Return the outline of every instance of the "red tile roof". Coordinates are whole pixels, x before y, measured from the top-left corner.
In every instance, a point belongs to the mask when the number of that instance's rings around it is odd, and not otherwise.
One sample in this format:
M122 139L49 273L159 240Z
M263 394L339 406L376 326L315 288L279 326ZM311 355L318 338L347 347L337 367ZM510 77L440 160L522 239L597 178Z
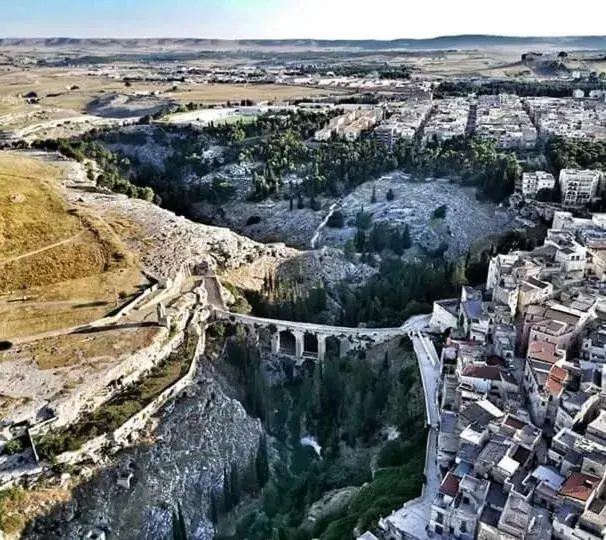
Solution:
M527 357L549 363L553 364L562 357L556 354L556 347L554 344L540 340L530 342L528 349Z
M457 494L459 486L459 479L455 476L449 472L448 472L444 478L440 487L439 491L443 494L447 495L454 498Z
M561 495L581 501L587 501L593 491L597 486L600 480L599 478L578 472L573 472L569 478L565 481L560 490Z
M500 373L500 369L496 366L484 366L470 365L465 368L462 373L463 376L500 381L501 379Z
M553 365L550 370L547 378L546 385L547 390L553 395L559 397L564 389L564 384L568 376L568 371L555 365Z

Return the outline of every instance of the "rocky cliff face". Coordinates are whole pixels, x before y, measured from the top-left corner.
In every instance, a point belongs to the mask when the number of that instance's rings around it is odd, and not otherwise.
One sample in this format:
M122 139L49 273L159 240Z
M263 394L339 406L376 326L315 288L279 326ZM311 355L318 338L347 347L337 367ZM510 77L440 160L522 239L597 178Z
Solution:
M202 540L212 540L213 528L208 518L210 491L221 488L224 468L235 462L245 468L251 455L255 454L262 427L259 422L247 416L241 404L227 396L215 380L201 376L197 384L164 413L152 444L148 446L143 445L121 452L116 463L104 470L76 489L72 502L55 509L50 515L33 523L24 537L31 539L78 539L95 526L111 532L111 538L132 539L170 538L172 523L172 509L177 503L181 504L191 538ZM130 489L118 485L118 477L133 473Z

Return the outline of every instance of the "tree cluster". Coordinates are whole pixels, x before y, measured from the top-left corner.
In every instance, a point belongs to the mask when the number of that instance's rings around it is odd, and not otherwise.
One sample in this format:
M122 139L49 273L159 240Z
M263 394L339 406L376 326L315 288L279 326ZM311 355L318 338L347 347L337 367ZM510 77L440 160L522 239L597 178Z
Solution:
M322 365L318 364L284 387L272 389L268 394L270 401L269 408L275 411L266 424L269 431L285 443L299 448L291 459L282 459L276 462L263 493L262 508L241 519L231 539L242 538L261 540L277 538L308 540L312 538L335 539L349 537L357 523L370 528L379 517L400 506L404 501L417 495L421 488L425 436L423 400L418 371L412 361L402 359L411 356L408 342L402 345L393 360L387 353L378 365L373 365L361 355L339 360L331 353ZM365 484L360 493L342 513L322 519L311 528L303 526L305 515L311 504L328 491L348 486ZM402 448L389 450L389 464L386 457L382 458L384 468L378 478L370 475L368 453L347 451L347 459L341 459L343 447L364 448L377 444L378 431L387 424L397 426L401 431ZM313 433L322 449L322 459L318 459L313 451L300 446L299 439L303 433Z
M546 152L546 156L553 171L557 176L561 169L569 168L590 169L597 169L606 170L606 141L602 140L582 140L559 137L555 137L547 143Z
M468 81L453 81L447 80L440 83L434 91L434 98L440 98L451 96L466 96L473 93L479 95L515 94L522 97L544 96L549 97L571 97L574 89L581 89L586 92L606 89L606 82L603 76L589 81L575 81L574 83L558 81L538 82L532 82L516 80L508 81L489 81L478 84Z
M304 288L301 284L291 280L285 280L268 273L264 278L264 282L260 292L251 291L247 292L247 298L255 313L263 317L287 320L315 322L319 323L326 322L323 315L327 306L327 293L321 281L311 288Z
M101 171L96 180L98 186L106 188L114 192L124 194L133 198L139 198L150 202L154 201L154 191L148 186L139 186L132 182L128 175L130 164L128 159L113 152L96 142L75 140L59 139L55 140L40 140L33 143L34 147L50 151L56 151L69 158L83 163L87 159L95 160Z

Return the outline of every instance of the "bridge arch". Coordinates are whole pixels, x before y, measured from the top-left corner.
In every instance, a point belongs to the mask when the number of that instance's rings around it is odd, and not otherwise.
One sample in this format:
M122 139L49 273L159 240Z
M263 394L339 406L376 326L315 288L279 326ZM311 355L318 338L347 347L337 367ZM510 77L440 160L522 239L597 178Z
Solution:
M332 358L339 358L341 355L341 339L335 336L330 335L326 337L326 355Z
M289 330L283 330L279 332L279 353L292 356L296 356L296 338L294 334Z
M319 342L318 337L314 334L310 332L305 332L303 339L303 355L312 357L317 358L319 353Z

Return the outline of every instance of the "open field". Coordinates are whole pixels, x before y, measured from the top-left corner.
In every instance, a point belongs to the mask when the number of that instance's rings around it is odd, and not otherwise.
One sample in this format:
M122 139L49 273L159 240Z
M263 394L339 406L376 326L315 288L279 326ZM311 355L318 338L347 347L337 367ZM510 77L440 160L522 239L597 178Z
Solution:
M520 63L520 54L518 50L502 50L465 51L455 52L429 52L425 55L406 58L406 63L412 66L425 75L438 77L453 76L489 76L494 77L517 76L528 69Z
M79 220L76 216L69 214L67 206L56 190L61 174L60 170L52 165L14 153L0 153L0 250L2 261L15 257L76 235L83 230Z
M0 115L11 115L11 117L0 118L0 125L26 127L29 122L54 119L67 118L75 114L95 114L96 101L102 98L109 98L113 95L128 97L135 105L138 100L152 100L156 106L167 105L173 103L215 103L248 99L255 101L292 99L327 95L344 92L314 88L267 84L196 84L192 83L175 85L167 82L132 82L127 86L123 81L97 74L90 75L84 70L70 70L54 68L40 68L14 69L0 71ZM40 102L35 105L29 105L20 97L35 91ZM137 111L134 107L132 116L137 116ZM121 116L127 116L123 111Z
M28 290L25 298L17 293L11 296L0 296L0 335L8 338L47 332L59 328L68 328L101 318L124 302L141 287L146 285L147 281L136 267L122 269L50 285L46 287L33 287ZM119 283L120 289L116 288Z
M110 225L84 207L69 207L60 192L61 169L51 164L16 153L5 152L0 155L0 337L23 336L84 323L101 317L116 308L116 301L123 302L147 283L133 258Z
M184 102L218 102L248 99L255 101L292 99L323 96L345 93L344 91L305 87L264 84L258 85L254 84L204 84L200 85L182 85L178 87L178 91L166 94L176 100Z

